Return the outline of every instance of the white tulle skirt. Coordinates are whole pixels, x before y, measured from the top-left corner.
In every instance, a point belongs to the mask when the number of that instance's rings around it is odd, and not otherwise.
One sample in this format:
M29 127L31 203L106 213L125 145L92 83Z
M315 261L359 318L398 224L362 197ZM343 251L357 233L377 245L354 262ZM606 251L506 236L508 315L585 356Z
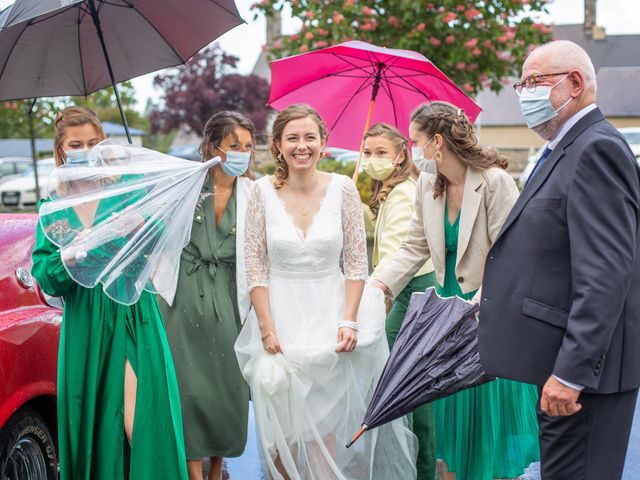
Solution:
M271 272L269 290L271 311L283 353L274 355L263 350L257 319L252 310L236 343L236 353L243 374L250 386L265 469L273 479L310 480L371 480L412 479L416 477L415 458L417 450L416 438L406 426L406 421L399 420L367 433L348 450L345 445L360 427L369 401L389 353L384 328L385 313L383 293L378 289L366 285L358 314L359 331L357 348L351 353L336 353L338 322L343 320L345 300L345 282L341 271L335 270L310 273Z

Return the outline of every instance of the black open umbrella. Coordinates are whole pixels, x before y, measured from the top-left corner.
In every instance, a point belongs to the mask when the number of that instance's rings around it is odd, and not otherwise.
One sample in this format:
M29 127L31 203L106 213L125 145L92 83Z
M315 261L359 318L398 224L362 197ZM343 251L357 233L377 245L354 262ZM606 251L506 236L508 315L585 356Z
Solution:
M233 0L18 0L0 14L0 100L58 96L83 96L112 85L130 144L131 139L116 84L143 74L184 63L199 50L227 31L243 22Z
M413 294L403 324L369 405L361 428L347 446L351 446L364 432L410 413L423 404L442 398L467 388L479 385L493 379L484 373L480 363L478 349L478 323L475 315L479 307L457 297L440 298L434 288L428 288L424 294Z

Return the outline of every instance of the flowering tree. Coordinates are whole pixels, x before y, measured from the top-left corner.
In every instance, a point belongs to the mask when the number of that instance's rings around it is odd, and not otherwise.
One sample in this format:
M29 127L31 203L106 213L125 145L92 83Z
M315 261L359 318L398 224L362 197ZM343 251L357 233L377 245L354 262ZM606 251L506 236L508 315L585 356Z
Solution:
M264 0L253 5L254 12L269 16L282 9L285 3L290 5L293 15L302 21L300 33L280 38L270 49L270 54L275 58L321 48L350 40L360 40L387 47L411 50L422 53L459 85L472 95L484 88L499 91L507 77L518 74L521 61L531 48L538 44L551 40L551 29L544 24L534 22L527 14L546 11L547 0L441 0L436 2L411 0Z
M223 52L218 46L214 45L199 52L188 62L167 74L157 75L154 79L154 85L164 90L163 102L159 105L154 105L150 113L151 128L153 132L168 132L184 124L192 131L201 132L206 122L214 113L225 110L235 110L248 116L255 123L257 132L262 132L266 125L268 111L266 106L269 87L267 81L260 77L253 75L246 76L238 74L235 70L238 58Z

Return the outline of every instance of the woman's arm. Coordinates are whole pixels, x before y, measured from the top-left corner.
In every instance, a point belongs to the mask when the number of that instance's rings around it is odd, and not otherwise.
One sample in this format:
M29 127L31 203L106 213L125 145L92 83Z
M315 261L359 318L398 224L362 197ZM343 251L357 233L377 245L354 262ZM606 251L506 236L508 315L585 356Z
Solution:
M372 285L383 290L388 295L397 296L423 265L431 258L431 254L425 231L423 207L424 196L427 194L424 190L425 178L421 175L418 180L415 202L415 210L410 221L406 240L398 250L379 268L374 272Z
M345 326L338 329L338 352L351 351L355 348L357 340L357 316L366 278L368 274L368 265L364 219L359 194L354 183L346 179L343 187L342 204L343 252L343 262L345 277L345 308L343 321L354 323L350 326Z
M281 352L279 341L271 314L268 291L268 274L269 268L267 246L265 209L259 185L255 184L248 204L245 228L245 255L247 283L251 299L258 321L262 336L264 349L271 353Z
M37 281L42 291L51 296L62 296L68 293L71 289L74 283L68 274L64 266L59 249L47 238L42 230L39 220L36 227L35 245L32 254L32 267L31 272L33 276Z

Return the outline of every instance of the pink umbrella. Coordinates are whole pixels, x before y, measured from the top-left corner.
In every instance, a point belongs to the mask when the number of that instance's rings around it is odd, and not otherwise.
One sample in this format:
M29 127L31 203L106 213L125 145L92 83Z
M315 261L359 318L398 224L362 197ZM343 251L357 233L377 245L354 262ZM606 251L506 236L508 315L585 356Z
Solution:
M354 131L355 126L364 124L364 133L368 130L370 123L385 122L396 126L407 135L410 115L419 104L436 100L447 101L464 110L469 119L473 122L481 111L480 107L429 60L421 54L411 51L380 47L359 41L350 41L338 45L282 59L272 62L272 78L269 104L274 108L281 110L294 103L307 103L317 110L326 122L330 132L329 143L333 146L362 151L363 139L360 130ZM361 158L360 154L354 176L356 180Z

